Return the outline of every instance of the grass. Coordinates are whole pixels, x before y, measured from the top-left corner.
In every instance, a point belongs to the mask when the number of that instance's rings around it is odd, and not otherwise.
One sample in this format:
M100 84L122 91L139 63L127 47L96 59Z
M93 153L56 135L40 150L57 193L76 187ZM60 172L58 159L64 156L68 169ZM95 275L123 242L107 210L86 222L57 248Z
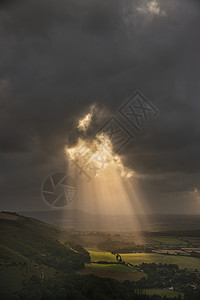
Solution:
M94 263L99 261L116 262L116 256L110 253L111 252L86 249L90 252L91 260L93 263L85 265L85 269L78 272L79 274L84 275L89 274L93 274L100 277L106 277L113 278L120 281L128 280L137 281L141 279L143 277L147 277L145 276L147 275L142 272L134 270L126 266L119 264L100 264Z
M78 274L83 275L93 274L100 277L106 277L115 279L121 281L128 280L137 281L141 279L142 277L146 277L146 274L142 272L133 270L123 265L117 264L97 264L94 263L90 264L86 264L85 269L77 272Z
M186 268L191 269L198 269L200 272L200 260L199 258L180 256L166 255L151 253L128 253L126 254L121 254L122 260L128 263L128 262L137 265L141 264L142 262L147 263L157 263L176 264L182 269Z
M121 254L122 260L128 263L133 263L131 264L138 265L142 263L142 262L147 263L157 263L176 264L178 265L180 269L188 268L189 269L198 269L200 272L200 259L198 258L181 256L165 255L153 253L128 253L126 254ZM92 250L86 249L89 251L91 258L91 262L105 261L110 262L116 262L116 259L114 255L113 256L110 252L102 251ZM97 265L94 272L97 273L96 268L97 270L97 266L100 270L102 265ZM87 273L93 267L86 267L87 271ZM105 265L107 266L107 270L112 267L109 265ZM108 275L114 278L111 276L112 274Z
M117 262L115 255L111 254L110 252L97 250L96 251L92 250L90 250L86 249L89 251L91 258L91 262L105 261L110 262Z
M174 297L178 297L179 293L183 298L183 294L176 291L165 289L146 289L142 291L144 292L142 293L145 293L149 295L158 295L162 297L172 298Z
M119 264L102 264L93 263L89 264L86 264L87 269L90 270L94 270L98 268L98 270L102 270L115 271L126 272L130 272L130 268L129 268L126 266Z
M64 233L55 227L34 219L26 218L22 216L15 216L7 214L0 214L0 299L2 295L1 293L14 293L20 291L23 287L24 280L28 281L34 274L39 280L44 274L44 278L47 279L55 277L57 273L68 271L67 267L69 266L70 270L76 269L76 262L81 268L81 264L85 259L86 252L85 254L83 247L77 251L64 244L60 237ZM60 267L63 262L67 265L66 269Z
M163 244L170 245L178 245L182 246L187 245L187 243L176 238L170 237L154 237L150 239L152 240Z
M23 281L30 279L33 274L40 278L41 272L44 272L45 278L49 278L56 275L54 270L43 265L39 265L30 259L25 257L17 252L7 247L0 244L0 255L1 259L0 278L0 290L8 291L13 292L19 292L22 287Z

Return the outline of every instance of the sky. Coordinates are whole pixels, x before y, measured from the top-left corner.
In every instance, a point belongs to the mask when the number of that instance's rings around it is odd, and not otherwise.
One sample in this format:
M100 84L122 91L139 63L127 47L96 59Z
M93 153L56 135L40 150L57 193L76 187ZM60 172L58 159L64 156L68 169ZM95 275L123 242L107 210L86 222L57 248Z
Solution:
M120 121L137 137L121 150L124 165L135 172L140 189L153 213L194 214L200 213L200 129L199 125L200 105L200 61L199 57L200 49L199 29L200 25L200 5L198 0L126 0L122 1L114 0L20 0L0 1L0 192L0 209L16 211L41 210L50 209L41 198L41 185L45 177L54 172L65 172L68 164L64 150L66 145L74 145L82 134L77 128L77 121L90 111L92 105L96 106L95 115L95 123L98 128L110 116L119 115L119 108L131 93L139 90L151 102L158 112L155 118L151 117L142 123L142 128L139 134L127 124L127 120Z

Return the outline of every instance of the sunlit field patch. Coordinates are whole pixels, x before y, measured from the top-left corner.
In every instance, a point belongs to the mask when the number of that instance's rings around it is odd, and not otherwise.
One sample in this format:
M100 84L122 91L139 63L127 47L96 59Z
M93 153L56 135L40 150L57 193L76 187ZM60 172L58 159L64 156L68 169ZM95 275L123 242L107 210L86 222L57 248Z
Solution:
M115 255L111 254L110 252L104 251L96 251L90 250L89 253L90 253L91 261L92 262L104 261L111 262L116 262L116 259Z
M185 268L192 269L197 269L200 271L200 258L181 256L166 255L151 253L128 253L126 254L122 254L121 256L123 261L134 264L134 265L138 265L144 262L145 263L150 263L177 264L181 269Z

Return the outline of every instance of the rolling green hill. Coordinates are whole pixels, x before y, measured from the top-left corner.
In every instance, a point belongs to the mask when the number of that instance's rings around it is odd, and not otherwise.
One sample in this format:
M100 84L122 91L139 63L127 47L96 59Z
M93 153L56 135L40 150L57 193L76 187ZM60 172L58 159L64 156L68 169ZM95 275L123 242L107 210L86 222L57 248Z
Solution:
M0 213L0 262L1 266L0 271L0 290L6 294L8 291L14 293L21 290L25 282L35 276L42 280L52 278L58 273L70 273L84 268L84 263L90 261L89 253L83 248L73 243L67 233L63 237L63 233L57 228L37 220L24 217L9 213ZM69 241L66 241L66 237L68 237Z
M141 299L141 296L137 295L133 288L128 288L121 283L113 279L107 278L99 278L93 275L82 275L76 274L84 268L84 264L90 262L90 257L88 252L81 246L74 242L79 239L76 235L40 221L11 213L2 212L0 215L0 300L90 300L103 300L118 299L122 300Z
M0 212L0 300L48 300L108 300L112 299L119 300L135 300L139 299L150 300L159 300L162 296L151 296L142 294L138 294L134 283L129 280L139 280L139 273L125 266L116 263L114 255L107 252L97 251L91 252L91 259L88 251L78 244L80 237L78 234L74 234L37 220L18 215L16 213ZM95 261L100 259L106 260L107 264L91 264L91 261Z

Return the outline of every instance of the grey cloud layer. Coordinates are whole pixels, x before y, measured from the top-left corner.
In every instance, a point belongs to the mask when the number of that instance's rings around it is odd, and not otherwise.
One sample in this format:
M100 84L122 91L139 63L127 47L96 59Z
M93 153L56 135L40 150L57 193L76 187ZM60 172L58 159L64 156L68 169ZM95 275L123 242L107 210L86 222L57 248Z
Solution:
M199 148L199 113L200 109L199 100L200 91L199 62L200 44L199 40L200 16L200 7L197 1L157 1L165 15L160 15L148 11L147 1L74 1L52 1L10 1L7 6L5 2L0 7L0 114L0 144L2 167L0 183L4 192L4 199L12 199L16 192L9 191L5 183L11 180L17 191L23 191L27 173L30 174L33 189L28 190L36 196L38 178L42 178L48 171L53 170L56 163L60 166L65 161L62 152L63 146L76 138L77 132L74 128L76 119L94 102L107 109L112 113L116 110L126 96L135 89L139 89L161 110L158 118L144 125L144 130L135 143L123 150L127 156L126 163L141 174L163 174L159 181L152 176L151 189L147 179L142 183L149 191L159 186L158 190L164 193L168 190L190 190L197 185L200 171ZM170 186L172 178L176 182L175 187ZM25 159L22 154L29 155L33 159ZM191 175L194 180L187 180L187 174ZM12 169L7 161L12 158ZM28 161L36 160L36 166ZM182 189L177 183L182 180ZM17 169L18 164L21 168Z

